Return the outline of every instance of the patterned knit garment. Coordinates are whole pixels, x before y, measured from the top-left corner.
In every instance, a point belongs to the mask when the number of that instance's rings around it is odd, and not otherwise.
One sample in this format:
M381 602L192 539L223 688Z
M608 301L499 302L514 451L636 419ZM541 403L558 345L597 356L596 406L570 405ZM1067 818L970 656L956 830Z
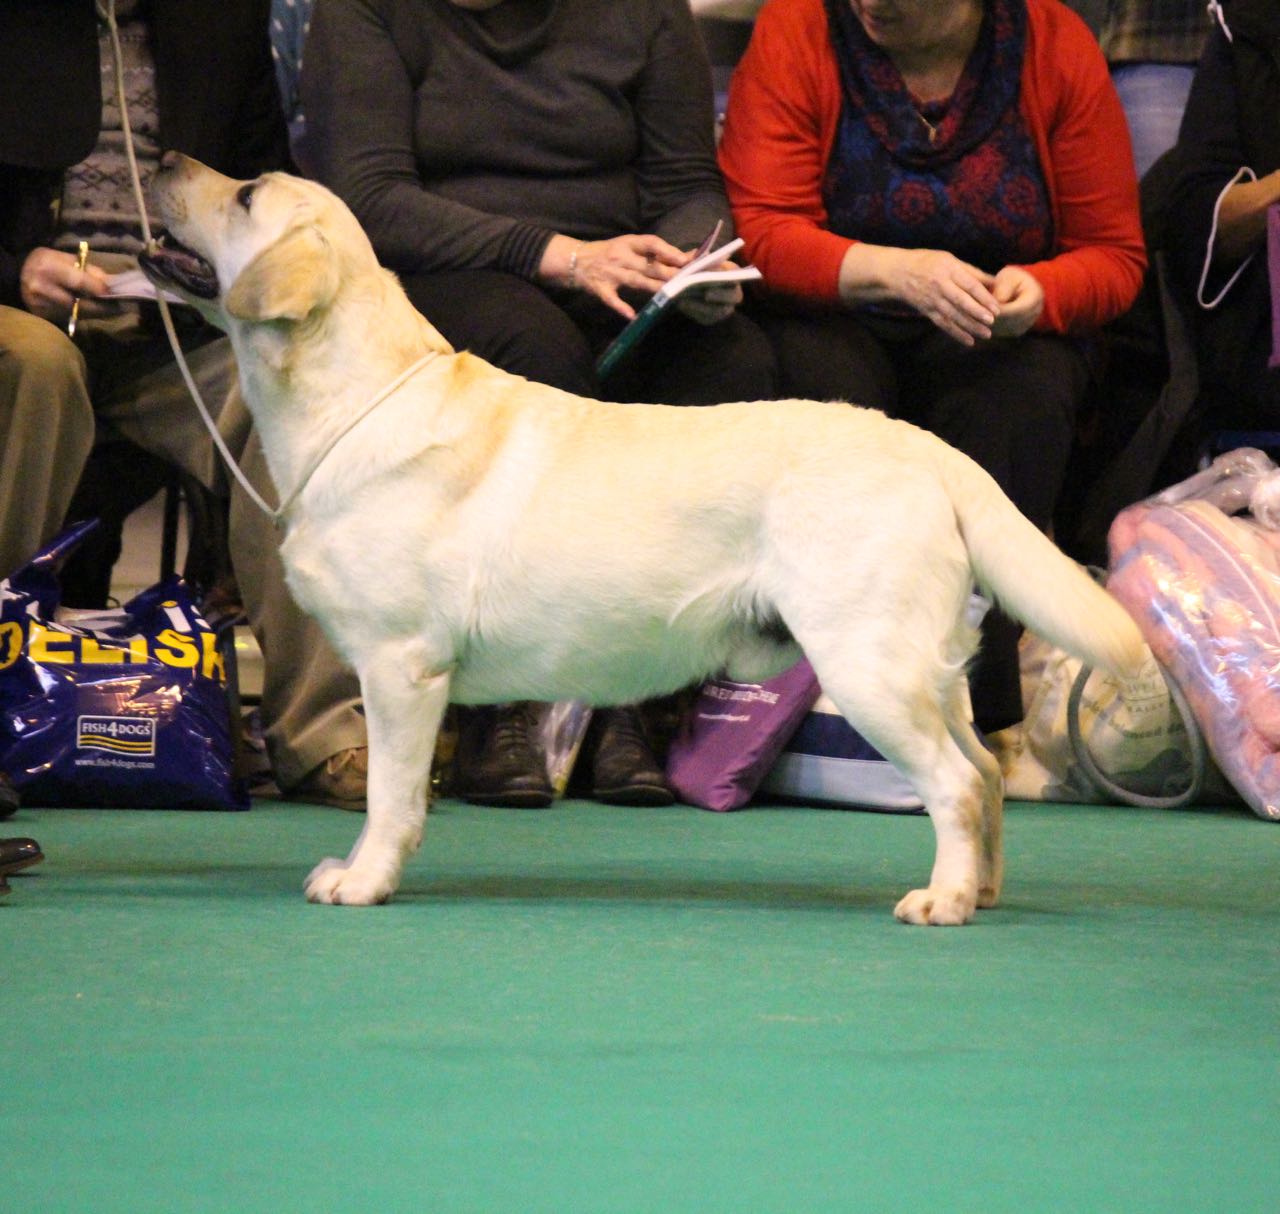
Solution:
M835 146L824 177L823 194L831 230L849 238L904 248L940 248L992 273L1006 265L1031 262L1052 254L1054 242L1047 187L1036 149L1018 104L1027 15L1022 0L989 0L978 42L950 99L923 107L912 97L890 57L869 40L846 0L826 0L833 45L840 67L844 98Z
M103 101L101 127L96 147L85 160L69 169L65 177L58 235L54 242L57 248L74 251L79 240L87 240L94 250L134 254L142 247L141 227L131 182L117 92L110 36L104 21L100 30L100 58ZM116 9L121 45L125 92L140 177L145 192L157 168L160 153L154 64L142 0L117 0Z

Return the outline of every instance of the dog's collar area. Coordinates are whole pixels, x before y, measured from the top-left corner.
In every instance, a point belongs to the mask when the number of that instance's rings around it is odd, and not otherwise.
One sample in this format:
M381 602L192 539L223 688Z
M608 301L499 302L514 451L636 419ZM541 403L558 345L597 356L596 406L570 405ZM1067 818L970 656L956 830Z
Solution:
M441 354L439 350L431 350L402 372L369 400L364 407L352 416L320 450L305 468L297 483L274 511L270 512L273 521L277 527L284 527L289 512L296 503L310 481L328 457L344 438L419 371Z

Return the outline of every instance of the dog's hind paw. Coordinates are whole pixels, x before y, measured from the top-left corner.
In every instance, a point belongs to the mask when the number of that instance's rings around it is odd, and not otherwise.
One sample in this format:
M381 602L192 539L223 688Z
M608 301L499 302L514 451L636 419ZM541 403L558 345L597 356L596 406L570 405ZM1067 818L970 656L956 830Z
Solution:
M975 909L975 898L973 894L958 890L928 888L912 891L902 898L895 909L895 918L911 925L955 926L967 924L973 917Z
M395 890L395 881L352 865L345 861L330 858L321 862L309 875L305 884L306 897L311 902L337 905L364 906L385 903Z
M999 903L1000 889L998 885L992 884L983 884L979 889L976 904L978 908L987 909L996 907Z

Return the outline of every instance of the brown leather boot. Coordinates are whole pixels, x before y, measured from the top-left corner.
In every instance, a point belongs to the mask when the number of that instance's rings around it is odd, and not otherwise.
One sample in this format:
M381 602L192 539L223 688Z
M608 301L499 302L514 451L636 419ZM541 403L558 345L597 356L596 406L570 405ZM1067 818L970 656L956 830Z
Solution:
M592 799L609 804L652 807L672 804L674 799L652 749L639 708L629 706L596 710L584 742L580 764L585 757L584 786Z
M546 757L537 737L537 705L521 702L469 710L460 726L454 764L453 789L455 795L471 803L498 807L521 808L544 808L551 805L554 794L547 772Z
M284 793L285 800L328 805L358 812L365 811L367 803L368 751L364 746L339 751L305 775L299 783Z
M7 878L13 874L44 861L44 855L39 845L34 839L22 837L0 839L0 884L7 884ZM1 892L5 893L9 892L7 888Z

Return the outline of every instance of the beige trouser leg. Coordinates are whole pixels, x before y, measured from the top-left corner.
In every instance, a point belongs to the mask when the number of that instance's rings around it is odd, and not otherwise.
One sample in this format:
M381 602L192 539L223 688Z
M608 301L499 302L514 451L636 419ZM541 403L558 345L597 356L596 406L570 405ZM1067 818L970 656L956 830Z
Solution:
M59 531L94 439L94 419L87 387L86 361L65 333L49 322L19 309L0 306L0 578L10 574Z
M122 315L82 322L77 338L90 368L90 389L101 438L123 437L181 469L215 492L225 494L225 482L220 460L177 366L164 333L153 323L142 324L134 311L125 311ZM189 339L185 318L179 314L180 334L187 362L207 408L217 419L237 372L229 341L222 337L195 346Z
M103 375L103 393L94 392L99 416L117 432L177 464L220 493L232 491L228 548L252 629L264 654L262 722L274 777L281 789L289 789L332 754L365 744L364 718L360 710L358 685L313 621L296 606L288 590L278 552L280 537L271 521L248 498L223 467L165 343L165 357L155 366L148 362L148 351L138 351L123 369L117 355L115 376ZM187 360L193 376L231 451L262 496L274 500L269 474L235 382L235 365L229 342L224 337L187 353Z
M307 772L341 750L366 745L356 677L342 663L315 623L296 606L288 589L278 551L280 537L270 519L253 504L224 468L171 355L150 366L145 352L138 352L128 373L104 378L102 397L94 391L98 413L113 429L183 468L220 493L231 491L229 551L251 626L264 655L262 722L273 773L282 790L297 784ZM235 382L235 365L229 342L224 337L187 353L187 361L203 397L234 457L242 464L255 487L269 502L275 498L266 464Z
M0 577L24 561L59 530L95 436L95 411L98 432L126 438L187 471L216 492L226 493L228 479L162 334L131 310L106 319L82 320L75 344L57 326L20 310L0 306L0 562ZM232 498L230 549L242 593L265 659L263 719L275 776L286 789L335 752L365 744L364 718L359 708L358 685L313 622L296 607L285 584L274 526L238 488ZM233 453L246 460L256 488L271 500L270 478L238 392L231 392L236 373L229 341L220 338L187 352L187 360L205 403L218 421Z
M275 778L282 791L293 787L311 770L339 751L368 744L358 682L353 672L342 662L315 621L298 608L288 590L279 553L280 532L237 483L232 489L230 531L233 564L246 609L265 661L262 712L265 739ZM247 413L237 391L228 401L221 428L253 487L269 502L277 500L256 432L251 432Z

